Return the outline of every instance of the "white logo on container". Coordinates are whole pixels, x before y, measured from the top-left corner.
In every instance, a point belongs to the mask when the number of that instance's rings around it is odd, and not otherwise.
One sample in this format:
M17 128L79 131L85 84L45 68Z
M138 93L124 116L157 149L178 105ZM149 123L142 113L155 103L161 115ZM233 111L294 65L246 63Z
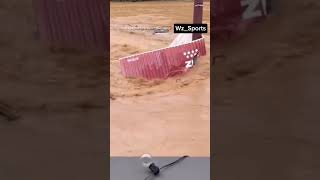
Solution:
M198 49L194 49L194 50L183 52L183 54L187 59L195 57L195 56L199 56ZM186 66L184 67L188 68L192 68L194 65L194 60L192 59L191 60L185 61Z
M198 54L199 57L198 50L199 49L195 49L193 50L184 52L183 54L187 59L192 58Z

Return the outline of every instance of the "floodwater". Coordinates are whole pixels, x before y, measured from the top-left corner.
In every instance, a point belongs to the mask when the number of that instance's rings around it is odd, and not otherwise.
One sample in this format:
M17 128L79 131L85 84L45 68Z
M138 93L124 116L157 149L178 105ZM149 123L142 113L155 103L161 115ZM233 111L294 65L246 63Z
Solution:
M155 34L151 31L146 31L132 30L132 27L138 27L173 26L174 23L192 23L193 2L160 2L115 3L111 2L111 94L112 98L111 103L111 156L139 156L145 153L150 153L156 156L178 156L186 154L197 156L208 156L210 153L210 87L210 67L209 56L210 36L206 34L207 55L201 58L198 65L185 74L165 80L160 80L148 81L136 79L125 79L120 73L119 63L118 58L134 54L169 46L176 36L173 32L162 34ZM209 3L205 3L204 22L209 24Z

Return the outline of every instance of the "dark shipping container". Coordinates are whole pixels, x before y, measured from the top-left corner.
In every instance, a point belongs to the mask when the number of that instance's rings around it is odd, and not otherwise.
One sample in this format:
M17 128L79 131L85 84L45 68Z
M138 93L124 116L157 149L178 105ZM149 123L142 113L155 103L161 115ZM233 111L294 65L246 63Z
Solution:
M49 47L63 48L67 48L83 50L98 55L106 55L108 50L108 39L109 35L108 22L108 15L109 11L106 0L33 0L33 3L40 37Z

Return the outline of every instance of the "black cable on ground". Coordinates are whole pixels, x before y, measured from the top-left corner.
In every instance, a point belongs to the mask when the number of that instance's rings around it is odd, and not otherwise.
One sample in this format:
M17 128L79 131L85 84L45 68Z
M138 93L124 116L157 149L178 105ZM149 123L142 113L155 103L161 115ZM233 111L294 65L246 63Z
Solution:
M172 162L168 164L161 167L160 170L163 169L167 168L183 160L188 157L190 156L184 156L182 157L181 157L175 161Z
M160 170L168 168L181 161L190 156L183 156L178 159L172 162L161 167L160 166ZM144 179L144 180L148 180L149 178L154 176L154 174L151 174Z

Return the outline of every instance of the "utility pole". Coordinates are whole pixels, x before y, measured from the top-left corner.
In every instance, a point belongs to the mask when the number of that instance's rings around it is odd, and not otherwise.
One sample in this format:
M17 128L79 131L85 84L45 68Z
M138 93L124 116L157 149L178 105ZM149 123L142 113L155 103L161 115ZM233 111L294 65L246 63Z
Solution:
M194 0L194 5L193 20L193 24L202 24L203 12L203 0ZM201 33L193 33L192 38L192 40L194 40L198 39L202 37Z

